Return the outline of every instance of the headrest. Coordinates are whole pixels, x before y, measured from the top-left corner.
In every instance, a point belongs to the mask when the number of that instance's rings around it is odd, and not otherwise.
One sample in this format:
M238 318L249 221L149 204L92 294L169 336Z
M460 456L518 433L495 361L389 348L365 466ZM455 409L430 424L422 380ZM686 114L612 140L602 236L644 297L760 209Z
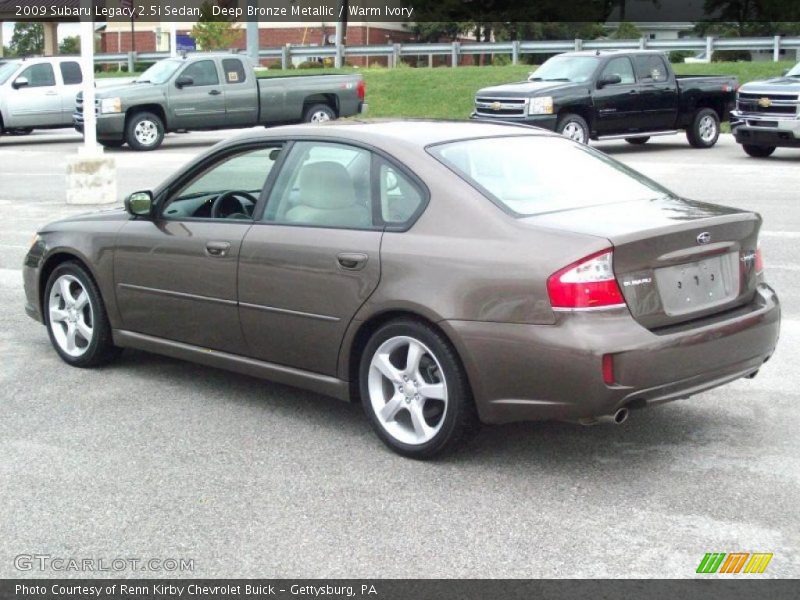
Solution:
M337 209L346 208L356 204L356 197L353 183L350 175L346 168L339 163L331 161L320 161L303 166L298 180L298 199L301 204L320 209Z

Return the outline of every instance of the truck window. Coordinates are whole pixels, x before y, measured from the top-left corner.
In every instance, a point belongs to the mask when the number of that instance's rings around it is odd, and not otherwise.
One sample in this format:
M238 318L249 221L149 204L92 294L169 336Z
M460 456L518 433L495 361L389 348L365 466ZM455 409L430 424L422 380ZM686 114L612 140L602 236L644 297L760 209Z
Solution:
M73 85L82 83L82 74L80 66L78 62L70 61L60 63L60 68L64 84L67 85Z
M243 64L240 59L223 59L222 63L225 76L225 82L228 84L240 84L246 82L246 73Z
M633 67L629 58L625 57L618 57L610 60L606 65L601 75L601 78L612 75L618 75L621 79L621 84L631 84L635 83L635 79Z
M202 60L190 65L183 71L182 75L193 77L194 82L194 86L201 86L218 85L219 83L217 68L213 60Z
M46 62L29 66L20 73L19 77L23 77L28 79L29 85L28 87L38 87L55 86L56 84L54 72L52 66Z
M635 68L638 79L645 82L665 82L668 78L668 71L666 66L662 57L658 55L636 55L634 59Z

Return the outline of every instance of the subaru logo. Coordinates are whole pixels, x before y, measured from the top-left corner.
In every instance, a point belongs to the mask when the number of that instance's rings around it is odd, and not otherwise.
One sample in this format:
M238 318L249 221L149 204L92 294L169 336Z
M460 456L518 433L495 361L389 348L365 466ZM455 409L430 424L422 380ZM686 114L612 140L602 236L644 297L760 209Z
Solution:
M711 240L711 234L708 232L701 232L697 237L697 243L701 245L708 244Z

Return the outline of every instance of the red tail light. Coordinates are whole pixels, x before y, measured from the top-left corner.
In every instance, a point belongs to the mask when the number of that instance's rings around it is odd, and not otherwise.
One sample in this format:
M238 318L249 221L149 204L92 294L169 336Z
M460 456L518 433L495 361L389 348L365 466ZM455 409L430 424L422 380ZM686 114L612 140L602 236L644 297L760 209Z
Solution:
M602 372L603 380L606 385L615 385L614 366L613 354L604 354L602 357Z
M759 243L756 250L755 261L755 268L756 274L761 274L764 270L764 263L763 256L761 248Z
M362 79L357 82L357 96L360 101L364 101L366 92L366 82Z
M548 278L547 287L551 303L554 309L575 310L624 306L625 302L615 278L612 264L613 252L610 248L586 257L558 271Z

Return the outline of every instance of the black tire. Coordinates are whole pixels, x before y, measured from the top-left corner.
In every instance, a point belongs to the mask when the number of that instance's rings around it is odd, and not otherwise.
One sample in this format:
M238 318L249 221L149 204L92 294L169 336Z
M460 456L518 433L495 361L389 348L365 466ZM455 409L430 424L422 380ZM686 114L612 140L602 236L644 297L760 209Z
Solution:
M698 110L695 114L689 127L686 132L687 139L692 147L703 149L712 147L717 143L720 133L720 122L719 117L715 110L708 108L704 108ZM707 127L713 128L707 131Z
M566 113L559 118L556 127L556 131L564 136L584 144L588 144L590 132L588 124L584 118L579 115L572 113ZM578 139L577 134L578 130L582 131L581 139ZM576 134L571 134L572 130Z
M74 367L85 368L101 366L114 360L120 354L120 349L113 344L111 328L100 292L92 277L79 262L68 261L57 266L49 276L45 289L45 294L43 300L43 310L45 322L51 342L56 351L64 362ZM91 318L92 337L80 356L74 356L65 351L58 342L54 331L55 327L67 327L61 323L52 323L50 316L50 301L51 291L55 283L64 275L71 276L82 286L88 297L88 307Z
M770 156L775 152L776 147L772 146L760 146L758 145L742 144L743 149L749 156L759 158L765 158Z
M164 125L162 119L157 115L146 111L142 111L134 114L128 118L125 129L125 141L131 149L139 151L151 151L157 149L163 141L165 133ZM140 135L137 138L137 128L140 126L147 129L154 128L152 132L152 142L148 141Z
M120 148L125 144L125 140L98 140L99 144L106 148Z
M362 354L359 372L359 387L363 408L378 437L392 450L401 455L416 459L428 459L454 450L467 441L476 433L480 425L467 377L455 350L443 335L422 321L405 318L383 324L371 337ZM430 383L425 377L435 377L434 383L444 380L446 388L447 401L443 410L433 415L433 428L439 431L424 443L405 443L392 435L383 425L376 414L370 394L370 370L373 357L383 344L401 337L411 338L428 348L433 356L425 354L422 360L428 360L426 371L421 378L421 383ZM412 399L402 395L398 388L395 394L405 399L406 408L402 404L395 414L400 415L404 409L410 425ZM436 413L438 406L435 401L425 400L420 406L427 423L429 407ZM392 392L392 385L387 378L384 384Z
M315 104L310 106L304 111L303 122L308 123L317 122L324 122L330 120L335 120L337 117L336 113L329 105L323 104ZM324 114L324 118L320 116Z
M23 136L30 135L33 131L33 127L27 127L25 128L14 128L7 131L8 134L14 136Z
M648 136L646 137L641 137L625 138L625 141L630 144L635 145L643 145L649 141L650 137Z

